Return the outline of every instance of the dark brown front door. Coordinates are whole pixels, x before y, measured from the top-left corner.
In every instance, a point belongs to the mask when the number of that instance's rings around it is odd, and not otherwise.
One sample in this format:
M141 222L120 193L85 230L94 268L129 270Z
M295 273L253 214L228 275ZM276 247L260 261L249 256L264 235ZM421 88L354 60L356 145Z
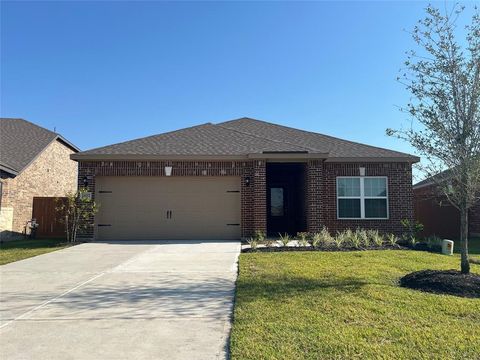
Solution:
M65 232L65 227L61 219L62 215L55 209L58 207L58 201L65 201L67 198L41 197L33 197L33 205L32 218L36 219L38 226L36 234L36 237L41 238L61 238L66 237Z

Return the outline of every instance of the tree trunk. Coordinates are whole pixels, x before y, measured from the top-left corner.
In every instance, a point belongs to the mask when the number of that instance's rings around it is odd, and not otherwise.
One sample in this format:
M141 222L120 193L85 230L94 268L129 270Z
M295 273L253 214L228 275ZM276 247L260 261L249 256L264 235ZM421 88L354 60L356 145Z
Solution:
M470 267L468 255L468 236L469 232L468 219L468 210L465 206L461 210L461 230L460 234L461 238L461 272L467 275L470 271Z

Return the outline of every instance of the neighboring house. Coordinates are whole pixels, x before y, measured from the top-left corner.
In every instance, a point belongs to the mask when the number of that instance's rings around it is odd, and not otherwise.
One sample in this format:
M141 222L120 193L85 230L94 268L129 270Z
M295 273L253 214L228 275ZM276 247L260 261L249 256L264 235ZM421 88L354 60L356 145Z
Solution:
M77 172L78 164L70 159L70 155L80 150L60 135L22 119L14 119L0 118L0 235L2 240L9 238L17 238L27 231L27 222L32 219L32 209L34 197L63 197L67 192L76 190Z
M437 179L428 178L418 183L413 186L414 192L415 214L416 220L424 225L423 235L428 236L435 235L443 238L456 239L460 238L460 212L441 193L437 186L438 182L448 178L448 171L436 175ZM480 201L469 211L469 226L470 236L480 236Z
M252 236L257 230L273 235L303 231L318 232L325 226L331 231L360 227L398 233L402 231L400 220L413 218L412 163L420 160L415 156L252 119L243 118L216 124L208 123L188 128L77 153L71 157L79 162L79 185L88 187L93 197L100 205L99 213L91 221L92 226L81 236L93 239L237 239Z

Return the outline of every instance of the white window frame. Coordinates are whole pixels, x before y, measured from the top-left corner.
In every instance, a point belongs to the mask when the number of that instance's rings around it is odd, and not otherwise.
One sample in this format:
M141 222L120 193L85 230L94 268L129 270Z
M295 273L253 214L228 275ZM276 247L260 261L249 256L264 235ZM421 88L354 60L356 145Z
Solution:
M388 176L340 176L336 178L337 218L337 220L389 220L389 199ZM377 218L365 217L365 199L379 199L386 200L386 217ZM339 199L360 199L360 210L361 212L360 217L339 217ZM386 187L386 196L365 196L365 189L364 185L365 183L364 179L374 179L379 178L385 179ZM360 179L360 196L339 196L338 193L339 183L339 179Z

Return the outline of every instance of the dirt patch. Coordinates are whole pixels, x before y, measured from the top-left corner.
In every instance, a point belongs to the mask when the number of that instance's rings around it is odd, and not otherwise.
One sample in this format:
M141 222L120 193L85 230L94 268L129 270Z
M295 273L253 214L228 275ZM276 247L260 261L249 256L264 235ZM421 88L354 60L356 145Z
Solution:
M480 298L480 275L471 273L469 274L463 274L459 271L455 270L446 270L442 271L438 270L424 270L415 272L409 274L400 279L400 286L432 293L454 295L462 297L475 298Z

